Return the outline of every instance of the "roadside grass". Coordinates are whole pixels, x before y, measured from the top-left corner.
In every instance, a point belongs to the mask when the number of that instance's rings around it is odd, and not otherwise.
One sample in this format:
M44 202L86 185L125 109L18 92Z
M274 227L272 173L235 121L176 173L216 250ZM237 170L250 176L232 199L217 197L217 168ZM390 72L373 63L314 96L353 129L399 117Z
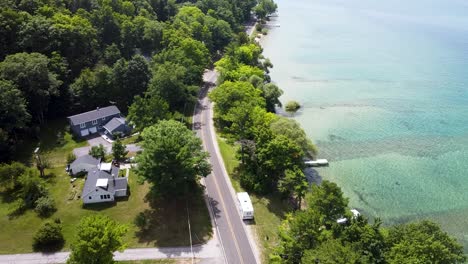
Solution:
M185 202L167 201L156 202L151 205L146 198L150 188L149 183L139 184L134 170L130 170L129 179L129 196L114 203L104 203L83 207L80 197L85 178L78 178L74 183L70 183L71 178L65 171L66 156L76 147L86 146L86 141L76 142L69 133L60 128L65 122L51 123L49 129L44 129L40 139L41 152L50 161L51 165L46 171L47 188L55 201L57 210L53 215L46 219L38 217L32 209L28 209L24 214L10 219L7 214L10 204L0 198L0 254L11 254L32 252L32 240L35 233L44 222L58 218L62 221L63 233L66 241L62 250L68 250L76 234L76 226L83 217L95 214L103 214L120 223L125 224L130 228L123 241L130 247L185 246L189 245L189 235L187 223L187 214ZM211 223L202 192L196 192L190 197L189 208L193 241L198 244L207 241L212 235ZM134 221L137 215L148 210L155 211L150 219L154 224L154 228L144 233L135 225ZM31 163L33 158L31 152L40 140L32 141L30 146L23 146L22 161ZM62 131L63 139L58 139L57 131ZM30 149L31 153L27 154L26 149Z
M284 218L286 213L291 212L292 208L280 199L279 196L274 194L263 196L253 194L249 194L254 207L255 223L253 226L256 234L257 242L259 243L262 255L262 263L268 263L269 257L273 252L274 248L279 244L278 228ZM218 135L217 139L220 150L222 156L233 186L236 192L244 191L240 185L239 178L236 168L239 164L239 160L236 159L235 154L237 150L237 146L229 143Z

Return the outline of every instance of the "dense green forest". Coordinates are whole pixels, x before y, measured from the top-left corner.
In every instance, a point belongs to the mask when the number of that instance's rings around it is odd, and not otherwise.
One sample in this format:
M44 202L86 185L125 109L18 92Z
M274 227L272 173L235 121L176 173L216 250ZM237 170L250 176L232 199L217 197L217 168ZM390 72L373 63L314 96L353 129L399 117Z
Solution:
M266 16L263 6L268 9L268 4L257 5L257 0L201 0L197 1L153 0L5 0L0 3L0 95L2 101L0 108L0 160L6 160L23 138L33 137L39 133L39 127L49 120L115 103L141 129L144 125L162 118L182 116L186 107L194 101L204 70L214 59L218 58L227 45L246 39L245 34L237 35L243 29L242 25L251 18L253 7L259 16Z

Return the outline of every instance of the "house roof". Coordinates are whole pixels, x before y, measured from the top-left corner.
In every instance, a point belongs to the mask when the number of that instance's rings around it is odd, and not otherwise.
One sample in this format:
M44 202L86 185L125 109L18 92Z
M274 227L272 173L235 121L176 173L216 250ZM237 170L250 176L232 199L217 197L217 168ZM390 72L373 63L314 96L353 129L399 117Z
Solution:
M86 179L85 184L83 188L82 195L83 199L87 195L92 192L97 188L102 188L106 189L105 186L101 186L104 181L99 179L107 179L107 191L113 194L115 190L115 185L119 182L118 188L116 189L126 189L126 185L124 188L120 182L122 180L118 180L119 168L113 165L110 172L99 170L96 166L95 170L89 172ZM98 180L101 185L98 186Z
M75 173L77 173L84 170L89 172L89 171L94 169L99 164L100 160L93 157L89 155L86 155L78 157L70 164L70 169Z
M114 187L115 190L126 190L128 186L128 178L126 177L118 177L120 178L115 178Z
M105 107L86 112L71 116L67 117L69 118L72 124L76 125L95 120L113 115L120 114L119 110L116 106L112 105L112 106Z
M103 126L109 133L111 133L120 126L122 125L126 125L125 120L125 118L119 118L113 117L108 123Z
M111 171L112 167L112 163L101 163L100 166L100 170L105 171Z

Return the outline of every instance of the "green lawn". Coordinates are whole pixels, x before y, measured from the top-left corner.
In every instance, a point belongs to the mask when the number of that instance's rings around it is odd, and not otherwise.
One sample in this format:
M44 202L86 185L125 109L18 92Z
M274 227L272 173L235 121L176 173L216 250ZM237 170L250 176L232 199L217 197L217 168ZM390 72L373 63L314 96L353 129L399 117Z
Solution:
M51 168L46 170L47 187L57 206L57 210L49 219L60 218L63 224L63 232L66 242L63 250L67 250L75 234L77 225L82 217L89 215L101 213L119 222L129 225L129 231L126 235L125 241L129 247L180 246L189 245L189 235L187 223L186 202L174 200L154 202L151 207L145 198L149 190L149 184L138 184L137 177L131 169L129 180L130 195L127 199L112 203L106 203L83 207L82 202L78 197L81 193L84 179L79 179L72 184L70 182L70 176L65 173L66 156L76 147L85 146L86 142L75 142L67 132L62 133L64 140L57 140L57 132L51 131L53 127L60 127L59 122L41 135L41 149L51 162ZM23 214L12 219L7 217L8 203L0 201L0 254L32 252L32 238L43 222L49 220L38 217L33 210L28 210ZM189 201L189 210L191 221L192 235L194 243L202 243L212 237L212 229L208 211L201 191L195 191ZM150 229L143 233L134 223L135 217L142 212L149 215ZM21 153L22 161L31 161L32 156L25 151ZM24 149L34 149L31 147L23 146ZM35 146L38 142L32 142Z
M254 208L255 220L255 224L254 226L258 240L259 245L261 246L263 262L268 262L268 259L274 248L278 245L279 239L277 233L279 226L286 213L290 211L290 207L274 195L260 196L253 194L249 194L251 198ZM239 161L235 157L236 150L237 146L230 144L222 138L218 137L218 144L227 170L229 174L234 188L237 192L244 191L240 185L238 176L235 169L239 165Z

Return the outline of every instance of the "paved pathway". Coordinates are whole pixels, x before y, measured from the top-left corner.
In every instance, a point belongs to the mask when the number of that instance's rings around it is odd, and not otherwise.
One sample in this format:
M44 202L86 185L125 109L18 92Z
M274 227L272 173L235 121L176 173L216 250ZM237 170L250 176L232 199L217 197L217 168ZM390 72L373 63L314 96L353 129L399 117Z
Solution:
M192 259L191 247L171 247L169 248L144 248L128 249L122 252L118 252L114 253L114 259L118 261L131 260L158 259L173 258ZM0 255L0 264L40 264L65 263L70 253L68 252L59 252L57 253L46 254L40 253L4 255ZM215 237L205 244L193 247L193 255L195 259L203 259L202 263L222 263L223 259L218 241Z

